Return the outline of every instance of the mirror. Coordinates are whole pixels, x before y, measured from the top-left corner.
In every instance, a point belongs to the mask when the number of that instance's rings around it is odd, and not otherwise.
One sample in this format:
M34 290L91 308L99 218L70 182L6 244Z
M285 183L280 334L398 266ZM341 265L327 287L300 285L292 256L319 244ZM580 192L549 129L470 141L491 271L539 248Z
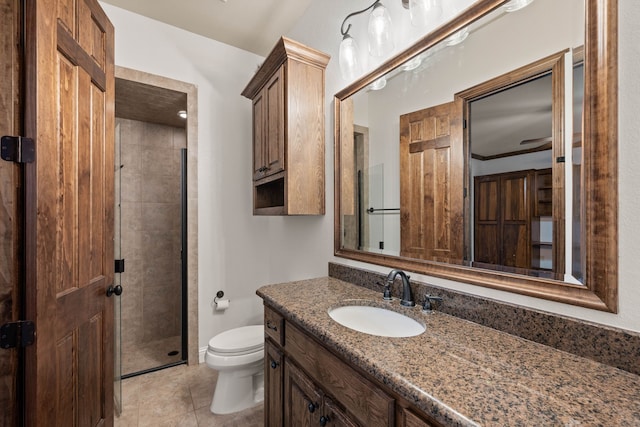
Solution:
M536 1L514 13L505 12L504 1L481 0L398 56L336 95L335 125L336 179L335 254L339 256L612 312L617 311L617 82L616 3L609 0Z

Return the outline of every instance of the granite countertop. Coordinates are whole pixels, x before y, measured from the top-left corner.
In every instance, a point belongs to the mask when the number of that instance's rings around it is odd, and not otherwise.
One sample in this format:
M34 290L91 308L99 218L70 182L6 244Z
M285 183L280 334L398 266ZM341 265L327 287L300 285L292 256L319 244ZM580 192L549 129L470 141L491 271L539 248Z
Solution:
M420 307L408 308L400 306L398 300L383 302L380 293L329 277L314 279L260 287L257 293L269 305L313 335L336 353L368 373L444 425L461 426L487 425L508 426L552 425L557 426L640 426L640 376L442 313L423 314ZM381 307L388 305L424 323L427 331L415 337L393 338L374 336L354 331L335 322L327 313L330 307L344 304L347 299L368 300Z

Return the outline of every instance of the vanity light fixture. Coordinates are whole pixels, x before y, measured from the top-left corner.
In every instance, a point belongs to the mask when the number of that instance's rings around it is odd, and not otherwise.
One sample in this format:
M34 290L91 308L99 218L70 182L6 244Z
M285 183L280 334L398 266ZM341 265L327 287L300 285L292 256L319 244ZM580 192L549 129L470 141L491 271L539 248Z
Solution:
M349 14L343 21L341 28L342 39L339 50L339 60L342 77L346 80L351 81L360 75L361 71L359 61L359 51L357 42L349 33L352 24L345 25L348 19L371 10L368 25L368 43L370 55L376 57L385 56L393 50L394 45L391 27L391 18L381 0L375 0L369 7ZM442 14L442 0L401 0L404 8L409 10L412 24L417 27L423 27L431 23L435 23ZM416 61L414 69L420 65L420 61Z
M187 118L187 112L184 110L179 110L177 114L180 118L185 119Z
M430 23L434 23L441 17L443 9L442 8L442 0L403 0L403 6L409 9L412 25L418 27L425 27Z
M507 12L514 12L519 10L527 6L534 1L532 0L511 0L503 6L504 10Z
M349 34L351 23L344 29L348 19L352 17L363 13L372 10L369 18L368 29L369 51L372 56L379 57L388 54L393 48L393 38L391 32L391 19L389 13L380 0L375 0L373 4L366 8L349 14L344 20L341 27L341 33L343 37L339 51L339 57L341 72L344 79L351 80L359 75L360 71L358 57L359 55L357 43Z

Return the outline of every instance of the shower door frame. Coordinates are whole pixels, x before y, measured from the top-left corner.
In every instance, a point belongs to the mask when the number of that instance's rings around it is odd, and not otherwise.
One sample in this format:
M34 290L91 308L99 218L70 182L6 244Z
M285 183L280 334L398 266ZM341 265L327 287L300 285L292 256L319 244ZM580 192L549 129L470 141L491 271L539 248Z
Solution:
M186 234L186 262L183 258L182 267L183 290L182 307L186 314L181 317L186 320L186 324L182 324L183 338L186 331L187 340L183 340L182 353L188 365L198 364L199 360L198 333L198 270L197 247L198 243L197 192L197 143L197 87L193 84L156 75L137 70L116 66L115 71L116 78L158 87L184 93L187 95L187 113L186 134L187 138L186 159L186 180L189 185L183 185L186 189L186 204L183 204L181 215L184 215L182 223L182 229L183 238ZM125 288L123 296L127 293Z

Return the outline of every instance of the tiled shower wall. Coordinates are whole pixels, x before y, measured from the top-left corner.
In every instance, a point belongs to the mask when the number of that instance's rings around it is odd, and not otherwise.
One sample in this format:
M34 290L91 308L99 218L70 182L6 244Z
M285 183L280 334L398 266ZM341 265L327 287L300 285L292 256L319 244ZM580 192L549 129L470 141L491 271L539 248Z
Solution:
M126 265L122 278L123 291L122 298L122 345L125 352L128 345L139 344L179 335L181 330L181 242L180 185L180 149L187 147L185 129L117 118L116 122L121 144L121 246Z

